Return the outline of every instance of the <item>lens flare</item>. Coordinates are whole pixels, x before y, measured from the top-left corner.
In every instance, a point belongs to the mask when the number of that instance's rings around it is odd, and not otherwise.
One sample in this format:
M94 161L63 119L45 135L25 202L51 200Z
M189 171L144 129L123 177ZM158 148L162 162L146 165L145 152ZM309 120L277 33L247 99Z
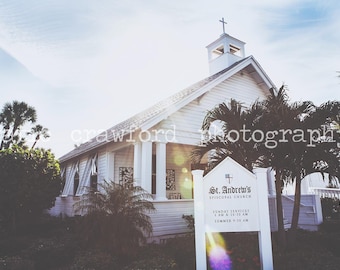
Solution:
M183 167L181 171L183 172L181 173L188 173L188 169L184 167Z
M182 166L186 161L186 157L185 159L184 155L180 154L177 154L174 158L174 163L178 166Z
M182 199L191 199L192 197L192 181L187 177L185 177L183 182L180 183L180 192L182 195Z
M208 257L209 261L210 269L215 270L231 270L232 268L232 262L227 252L227 247L224 239L220 233L207 233L206 236L206 244Z

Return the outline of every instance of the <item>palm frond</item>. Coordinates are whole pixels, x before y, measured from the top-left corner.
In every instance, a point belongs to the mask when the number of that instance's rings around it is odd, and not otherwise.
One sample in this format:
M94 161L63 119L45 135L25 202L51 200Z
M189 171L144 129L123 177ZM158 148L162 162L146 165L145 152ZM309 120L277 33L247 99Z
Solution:
M111 182L104 181L103 183L98 184L100 192L92 190L88 188L86 193L81 198L74 206L77 211L84 215L83 220L82 232L88 240L93 242L99 247L105 247L115 252L122 253L135 249L140 243L145 242L147 236L152 233L152 225L148 213L155 211L152 201L152 196L139 186L135 186L130 188Z

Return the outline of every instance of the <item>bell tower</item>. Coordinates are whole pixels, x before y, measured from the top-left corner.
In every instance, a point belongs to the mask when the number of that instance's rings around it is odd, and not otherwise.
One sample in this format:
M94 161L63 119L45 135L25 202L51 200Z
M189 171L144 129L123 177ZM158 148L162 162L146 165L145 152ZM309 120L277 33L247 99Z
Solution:
M225 25L226 23L223 17L220 21L223 25L223 34L216 40L207 46L206 47L208 52L209 70L210 76L230 66L236 62L244 58L245 57L244 42L233 37L225 33Z

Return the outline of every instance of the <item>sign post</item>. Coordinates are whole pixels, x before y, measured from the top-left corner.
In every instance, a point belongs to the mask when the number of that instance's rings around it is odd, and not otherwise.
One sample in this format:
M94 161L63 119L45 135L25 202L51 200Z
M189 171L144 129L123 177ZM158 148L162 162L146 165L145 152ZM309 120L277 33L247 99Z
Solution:
M196 269L201 270L207 269L207 242L212 242L213 246L208 249L216 248L216 244L212 236L213 233L229 232L258 232L260 257L263 270L273 269L271 238L269 218L268 193L266 174L267 169L259 168L254 170L255 175L246 169L229 157L228 157L218 165L203 178L203 170L198 170L192 171L194 182L195 246L196 248ZM215 251L208 250L212 253L216 252L223 253L223 247L219 246ZM224 262L216 262L226 264L229 256L225 254Z
M204 268L200 268L200 266L206 266L206 247L205 232L204 234L205 229L204 214L204 203L203 196L204 192L203 187L203 170L194 170L192 172L194 180L194 196L195 200L194 204L195 228L195 240L196 262L196 269L206 269ZM201 232L196 234L196 231ZM195 201L197 197L197 202Z
M267 169L263 168L257 168L253 170L255 174L257 179L258 193L258 202L260 210L259 223L260 221L260 229L258 233L259 243L260 259L261 261L262 269L273 269L272 248L271 236L270 223L269 211L268 198L267 173Z

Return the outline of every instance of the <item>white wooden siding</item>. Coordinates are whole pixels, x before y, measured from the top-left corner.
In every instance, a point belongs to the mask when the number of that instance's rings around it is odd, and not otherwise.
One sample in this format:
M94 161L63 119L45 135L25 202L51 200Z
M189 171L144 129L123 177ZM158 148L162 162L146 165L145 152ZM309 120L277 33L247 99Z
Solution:
M115 168L114 169L115 159L115 153L111 151L109 151L106 153L107 157L106 178L104 179L107 179L109 181L115 182L114 176L114 172Z
M111 179L106 179L107 177L107 172L109 163L108 165L107 162L107 153L104 151L100 152L98 154L97 164L98 174L97 184L105 182L104 181L104 180L108 181Z
M244 71L242 71L234 75L209 91L197 100L193 101L179 110L157 125L155 129L173 130L175 127L176 138L179 143L191 144L193 145L198 143L200 139L200 135L199 131L201 127L204 118L208 110L212 109L217 105L223 102L229 102L231 98L241 102L247 107L257 99L264 99L265 95L263 91L256 83L251 76Z
M74 207L73 207L75 202L79 201L80 197L72 197L74 196L62 197L60 196L56 198L54 207L48 210L48 213L53 216L71 217L75 215Z
M157 241L170 235L186 233L191 231L188 229L186 221L182 218L183 214L186 215L193 215L193 211L194 205L193 200L172 200L170 201L154 202L154 206L156 210L156 212L149 214L152 223L153 229L153 234L150 240L155 240Z

